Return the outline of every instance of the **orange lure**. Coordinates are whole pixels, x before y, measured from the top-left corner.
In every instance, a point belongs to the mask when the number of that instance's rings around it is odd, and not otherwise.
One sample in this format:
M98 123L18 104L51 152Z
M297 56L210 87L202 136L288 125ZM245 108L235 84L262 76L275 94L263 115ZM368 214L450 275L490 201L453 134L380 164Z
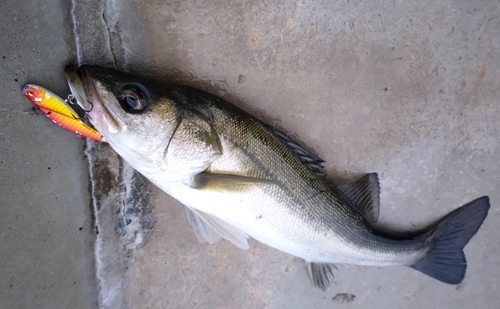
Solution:
M46 89L40 86L32 84L28 84L23 87L23 93L36 105L37 105L44 114L55 123L65 129L85 137L98 141L103 142L104 140L103 136L97 131L80 120L78 114L60 97Z

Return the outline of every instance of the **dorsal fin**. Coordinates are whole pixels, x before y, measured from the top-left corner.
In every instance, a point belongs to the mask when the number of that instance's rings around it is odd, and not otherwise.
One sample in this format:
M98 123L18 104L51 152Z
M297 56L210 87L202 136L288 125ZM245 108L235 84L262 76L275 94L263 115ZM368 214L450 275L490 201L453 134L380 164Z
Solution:
M270 126L266 126L290 148L311 171L321 177L326 177L322 171L322 165L325 161L317 156L305 150L287 135Z
M374 223L378 220L380 203L380 191L377 173L371 173L366 175L354 182L349 184L337 187L352 203L352 206L362 213L368 221Z
M338 270L337 266L333 264L324 263L320 263L306 262L306 265L309 275L315 286L319 288L324 291L330 286L334 278L333 269Z
M336 187L339 190L352 202L352 206L362 213L364 217L372 223L374 223L378 220L380 203L379 194L380 196L380 191L377 173L371 173L350 184L342 186ZM317 156L305 150L287 135L270 126L266 126L290 148L311 171L325 180L326 177L322 170L322 165L325 161Z

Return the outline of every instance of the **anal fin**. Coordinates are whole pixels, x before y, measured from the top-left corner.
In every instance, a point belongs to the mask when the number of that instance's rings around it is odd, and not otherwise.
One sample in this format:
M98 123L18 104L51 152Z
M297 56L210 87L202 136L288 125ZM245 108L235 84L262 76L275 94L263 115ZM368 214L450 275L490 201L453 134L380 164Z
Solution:
M338 270L337 266L333 264L326 263L322 263L306 262L306 266L310 277L316 287L317 287L324 291L330 286L334 278L333 269Z

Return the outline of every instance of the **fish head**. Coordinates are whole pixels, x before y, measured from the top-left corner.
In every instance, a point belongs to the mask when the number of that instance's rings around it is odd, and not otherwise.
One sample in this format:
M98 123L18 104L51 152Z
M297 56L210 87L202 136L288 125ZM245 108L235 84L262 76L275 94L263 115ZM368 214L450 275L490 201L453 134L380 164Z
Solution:
M204 142L203 149L189 149L190 145L199 146L192 140L185 140L191 135L213 137L209 134L199 134L200 129L196 131L195 125L180 125L185 118L180 109L179 104L170 94L168 86L157 82L109 68L85 65L78 68L72 66L66 68L66 75L72 92L78 102L86 111L93 126L100 132L115 151L137 170L150 179L155 178L161 178L165 180L172 180L182 177L190 171L198 171L207 168L211 149ZM198 154L207 155L197 160ZM189 132L183 128L189 126Z

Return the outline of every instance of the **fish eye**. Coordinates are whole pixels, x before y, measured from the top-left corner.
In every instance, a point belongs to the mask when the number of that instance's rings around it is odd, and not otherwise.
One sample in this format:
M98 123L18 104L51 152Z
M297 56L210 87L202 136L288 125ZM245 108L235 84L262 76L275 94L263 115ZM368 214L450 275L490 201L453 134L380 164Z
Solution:
M144 111L147 107L148 98L145 96L145 91L134 85L132 86L124 86L119 97L119 101L121 106L126 112L131 113L140 113Z
M125 105L129 108L134 109L132 110L137 110L141 108L141 103L140 99L137 94L129 90L126 90L122 95L122 100Z

